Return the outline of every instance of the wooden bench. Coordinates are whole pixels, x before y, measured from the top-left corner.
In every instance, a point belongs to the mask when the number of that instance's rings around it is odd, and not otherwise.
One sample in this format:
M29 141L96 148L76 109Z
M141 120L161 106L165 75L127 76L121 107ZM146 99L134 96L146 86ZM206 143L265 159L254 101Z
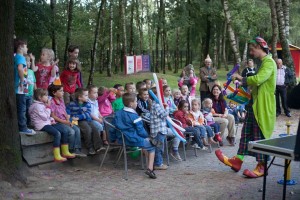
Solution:
M25 135L20 133L21 142L22 154L24 159L27 163L29 166L33 166L51 162L53 162L54 159L53 154L53 136L52 136L45 132L41 131L36 131L37 133L36 135L30 136Z

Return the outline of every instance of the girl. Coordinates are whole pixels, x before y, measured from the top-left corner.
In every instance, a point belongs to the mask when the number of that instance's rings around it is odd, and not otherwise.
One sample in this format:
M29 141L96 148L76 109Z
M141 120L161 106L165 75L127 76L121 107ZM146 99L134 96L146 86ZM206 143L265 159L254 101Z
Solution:
M76 88L76 83L79 88L82 87L80 80L79 72L81 70L79 61L73 58L70 58L66 63L65 68L62 72L61 76L60 77L62 85L63 83L64 96L64 100L65 104L67 104L74 100L74 95Z
M173 100L175 105L178 106L179 102L182 100L181 91L178 89L174 89L173 92Z
M210 126L205 124L204 121L205 123L204 117L201 111L200 110L201 105L199 100L197 99L193 99L192 102L192 110L190 111L188 116L190 120L191 120L194 127L203 126L204 126L207 132L208 141L210 144L214 144L216 143L213 139L214 135Z
M48 95L46 90L44 89L39 88L34 91L34 96L35 100L29 109L29 113L31 118L32 125L34 126L35 130L39 130L44 131L51 135L53 135L54 139L53 146L54 161L57 162L63 162L67 160L66 158L74 158L75 156L76 155L70 153L69 151L68 138L68 134L64 129L61 124L57 124L54 119L50 116L51 111L48 105ZM60 148L61 146L62 155L62 157L60 153Z
M171 117L176 109L177 111L177 108L173 100L171 93L171 89L168 85L164 85L163 87L164 97L164 101L167 105L168 103L169 109L169 115L171 115Z
M54 59L54 53L52 49L44 48L41 51L40 59L40 63L37 64L37 70L35 73L36 78L36 82L37 88L47 89L48 88L51 77L54 77L55 79L56 74L55 65L58 63L56 62L51 63Z
M70 152L74 153L76 156L81 157L85 157L86 155L81 152L81 140L80 129L70 121L70 116L66 114L66 109L65 105L63 101L63 94L64 94L62 85L57 85L51 84L48 89L49 94L52 98L50 102L51 116L57 123L61 125L68 134L69 140L69 146Z
M115 92L116 94L116 90L114 88L108 89L104 87L100 86L98 92L98 99L97 97L99 109L100 114L104 117L112 114L113 112L112 106L111 102L112 102L116 99Z
M178 83L179 88L180 88L184 85L187 85L188 87L189 92L190 90L190 95L194 97L196 94L196 87L198 80L198 79L194 72L194 68L193 65L189 64L183 70L180 76Z
M189 94L189 90L187 85L182 85L181 89L180 87L182 99L186 101L187 102L189 106L189 110L190 110L191 98Z
M203 102L203 113L208 125L211 127L213 127L215 135L215 140L220 142L219 143L222 147L222 137L219 135L221 134L220 129L220 124L214 121L214 117L213 116L215 113L214 109L212 107L212 100L208 98L205 98Z
M207 147L204 146L202 140L201 141L201 136L204 137L206 133L206 129L203 127L193 127L192 124L191 120L188 119L188 104L185 100L181 100L178 106L178 110L174 112L174 118L178 120L182 123L182 127L188 132L192 132L191 133L194 137L195 143L191 146L194 148L205 150L207 150Z
M69 58L78 60L79 52L79 46L75 45L70 45L68 48L68 56ZM80 70L79 74L79 78L81 86L83 87L83 83L82 74ZM79 63L81 62L79 61L78 61Z

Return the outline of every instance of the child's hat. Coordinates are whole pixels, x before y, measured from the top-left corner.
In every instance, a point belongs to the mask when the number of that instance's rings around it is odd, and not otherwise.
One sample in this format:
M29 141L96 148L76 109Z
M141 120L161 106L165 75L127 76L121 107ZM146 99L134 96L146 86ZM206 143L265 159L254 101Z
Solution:
M58 75L56 75L54 82L53 80L53 85L57 85L58 86L62 85L61 82L61 81Z

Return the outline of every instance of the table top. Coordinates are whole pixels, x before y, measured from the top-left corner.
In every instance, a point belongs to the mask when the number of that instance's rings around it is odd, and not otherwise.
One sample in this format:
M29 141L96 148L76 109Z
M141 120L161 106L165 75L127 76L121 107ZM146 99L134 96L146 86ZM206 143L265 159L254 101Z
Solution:
M248 145L248 149L251 151L262 154L267 155L280 157L285 159L289 159L293 160L294 158L294 151L296 140L296 135L290 135L292 136L287 136L278 138L274 138L256 141L250 141Z

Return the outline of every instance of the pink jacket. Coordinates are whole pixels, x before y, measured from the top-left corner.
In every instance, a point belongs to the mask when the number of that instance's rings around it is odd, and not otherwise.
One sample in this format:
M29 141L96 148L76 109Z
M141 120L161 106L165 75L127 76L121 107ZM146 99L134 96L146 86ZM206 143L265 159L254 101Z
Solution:
M187 86L191 86L190 96L195 96L196 92L196 87L198 80L198 79L199 78L195 77L190 76L189 79L189 85ZM183 78L182 78L181 78L178 83L178 85L181 89L182 85L184 85L185 81Z
M113 111L112 107L111 102L113 102L116 98L113 92L112 92L108 90L106 91L105 91L103 95L98 97L98 102L99 110L100 114L104 117L109 115L113 113Z
M44 126L49 125L51 125L51 122L55 120L51 117L50 116L51 112L50 108L47 108L44 103L43 103L39 101L34 101L32 105L31 105L29 109L29 113L31 120L32 125L33 125L35 130L41 130Z

